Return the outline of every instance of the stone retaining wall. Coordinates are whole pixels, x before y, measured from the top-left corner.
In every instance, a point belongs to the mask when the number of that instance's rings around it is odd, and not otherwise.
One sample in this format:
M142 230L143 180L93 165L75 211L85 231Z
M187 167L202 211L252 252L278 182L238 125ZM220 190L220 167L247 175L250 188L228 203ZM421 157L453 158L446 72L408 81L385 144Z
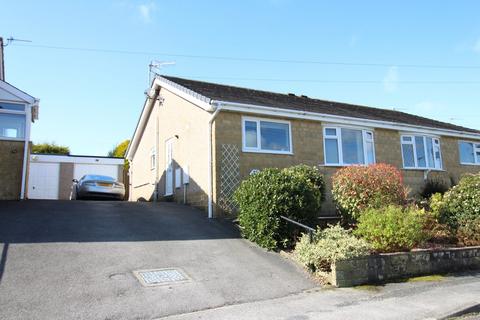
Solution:
M465 270L480 269L480 246L476 247L452 248L437 250L422 250L418 251L376 255L344 261L337 261L332 267L332 284L338 287L348 287L362 284L383 282L398 279L423 275L443 273Z

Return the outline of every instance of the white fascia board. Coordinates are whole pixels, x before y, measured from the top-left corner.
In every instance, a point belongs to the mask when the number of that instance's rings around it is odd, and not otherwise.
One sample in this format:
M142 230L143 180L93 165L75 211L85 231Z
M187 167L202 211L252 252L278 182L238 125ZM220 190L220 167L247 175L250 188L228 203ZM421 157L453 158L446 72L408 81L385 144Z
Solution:
M124 159L116 158L110 158L82 156L55 155L35 154L30 154L30 161L33 163L64 163L87 164L110 165L124 165Z
M211 112L216 111L211 104L211 99L195 92L176 83L160 76L158 76L153 83L163 88L184 99L201 108L206 111Z
M33 104L38 100L33 97L22 91L10 84L4 81L0 81L0 89L2 89L13 95L19 99L19 100L16 101L21 101L29 104Z
M304 111L281 109L273 107L238 103L223 101L211 101L212 105L221 106L222 110L226 110L247 113L273 116L297 119L302 119L339 124L358 126L387 129L395 130L405 132L411 132L432 135L458 137L480 140L480 134L453 130L441 129L391 122L359 118L340 116Z
M125 156L127 160L132 160L134 155L136 151L142 135L152 108L154 104L156 97L149 94L146 99L142 111L141 115L139 119L133 135L127 148Z

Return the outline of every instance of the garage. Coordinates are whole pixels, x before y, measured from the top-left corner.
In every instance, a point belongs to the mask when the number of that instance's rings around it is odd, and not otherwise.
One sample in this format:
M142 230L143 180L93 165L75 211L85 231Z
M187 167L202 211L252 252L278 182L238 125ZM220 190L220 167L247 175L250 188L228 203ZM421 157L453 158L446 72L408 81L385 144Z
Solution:
M64 155L31 154L30 159L28 181L27 198L32 199L65 200L70 199L73 178L78 180L83 176L88 174L109 176L123 182L124 174L123 165L125 161L121 158L86 156Z
M29 178L29 187L28 192L29 198L34 199L58 199L60 168L60 163L31 163L30 167Z

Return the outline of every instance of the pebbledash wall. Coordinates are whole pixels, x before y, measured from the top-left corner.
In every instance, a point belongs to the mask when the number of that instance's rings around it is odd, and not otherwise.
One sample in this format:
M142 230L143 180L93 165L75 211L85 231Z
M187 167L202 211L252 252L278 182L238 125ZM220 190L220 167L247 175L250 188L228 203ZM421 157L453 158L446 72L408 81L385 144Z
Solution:
M22 173L24 157L24 141L14 141L0 140L0 178L1 176L0 185L0 199L7 200L18 200L20 196L22 181Z
M333 214L335 210L331 197L331 177L341 167L324 166L324 153L322 123L316 121L267 117L271 119L278 119L290 121L291 125L293 154L277 154L242 152L242 116L256 116L254 115L245 115L235 112L220 112L214 123L214 196L217 213L224 213L232 210L234 206L231 200L231 194L240 181L248 177L253 170L274 167L282 168L298 164L305 164L319 167L326 177L327 189L326 201L322 207L323 214ZM411 194L418 193L425 183L425 170L421 169L417 170L403 169L400 136L400 131L374 128L374 139L376 163L386 163L391 164L401 169L406 185L411 188ZM457 182L464 173L476 173L480 172L480 165L460 165L458 139L450 137L441 136L440 139L443 170L432 170L427 172L428 177L441 177L447 181L451 179Z

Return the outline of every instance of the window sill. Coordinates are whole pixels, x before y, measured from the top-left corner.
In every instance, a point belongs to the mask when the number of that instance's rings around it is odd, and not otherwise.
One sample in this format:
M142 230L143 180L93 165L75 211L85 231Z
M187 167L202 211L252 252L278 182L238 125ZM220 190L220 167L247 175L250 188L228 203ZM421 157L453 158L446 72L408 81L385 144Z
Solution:
M25 138L17 138L5 137L1 137L0 135L0 140L3 141L15 141L24 142L25 140Z
M480 166L480 163L460 163L460 165L471 166Z
M318 166L327 167L341 167L358 166L369 166L365 164L321 164ZM374 162L373 164L375 164Z
M287 151L289 152L284 151L280 151L264 150L256 150L246 149L242 149L242 152L247 153L254 153L267 154L271 154L288 155L293 155L293 152Z
M446 170L444 169L428 168L407 168L403 167L402 170L415 171L431 171L442 172L446 172Z

